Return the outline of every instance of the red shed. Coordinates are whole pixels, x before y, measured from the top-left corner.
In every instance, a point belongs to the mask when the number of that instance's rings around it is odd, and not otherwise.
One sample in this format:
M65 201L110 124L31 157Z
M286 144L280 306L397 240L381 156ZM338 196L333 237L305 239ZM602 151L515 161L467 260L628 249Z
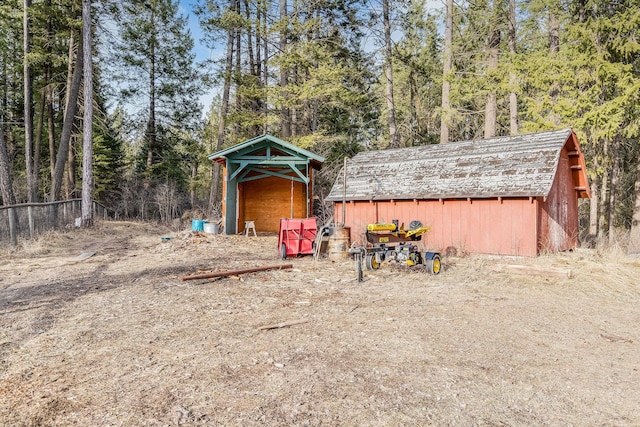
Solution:
M339 175L328 197L334 204L334 219L342 219L342 200L346 200L344 224L351 227L351 241L363 243L367 223L398 221L408 226L412 220L418 220L432 229L426 236L425 245L431 249L443 251L453 249L460 252L527 256L535 256L544 251L554 252L575 248L578 243L578 199L590 197L584 157L575 133L570 129L524 135L359 153L348 162L346 174L346 192L343 186L343 170Z

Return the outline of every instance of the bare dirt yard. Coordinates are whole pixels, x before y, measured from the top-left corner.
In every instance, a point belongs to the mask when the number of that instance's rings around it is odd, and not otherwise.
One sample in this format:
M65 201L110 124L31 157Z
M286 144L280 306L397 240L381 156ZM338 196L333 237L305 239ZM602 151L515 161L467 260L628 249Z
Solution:
M0 252L0 424L8 426L216 426L421 426L640 426L640 261L617 251L584 250L532 259L489 257L446 257L443 273L436 277L406 266L385 265L379 270L365 273L364 282L357 283L353 261L333 262L308 256L287 260L294 267L210 280L179 281L186 274L279 264L276 235L242 236L200 235L129 222L104 222L92 229L50 234L13 251ZM285 322L295 323L282 328L260 329Z

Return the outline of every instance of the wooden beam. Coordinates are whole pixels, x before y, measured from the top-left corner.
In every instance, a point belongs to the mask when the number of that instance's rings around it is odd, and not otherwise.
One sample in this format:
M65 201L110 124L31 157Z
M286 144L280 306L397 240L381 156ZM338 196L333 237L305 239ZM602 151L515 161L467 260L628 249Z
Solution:
M272 176L304 183L306 184L309 181L307 177L301 178L276 171L260 168L248 167L247 170L255 172L261 174L254 176L248 177L244 176L238 179L238 182L244 182L251 181L268 177Z
M215 278L220 277L225 277L256 272L272 270L279 269L286 269L293 268L293 264L286 264L282 265L266 266L246 269L234 270L229 270L217 272L198 274L182 276L179 280L183 281L201 279Z

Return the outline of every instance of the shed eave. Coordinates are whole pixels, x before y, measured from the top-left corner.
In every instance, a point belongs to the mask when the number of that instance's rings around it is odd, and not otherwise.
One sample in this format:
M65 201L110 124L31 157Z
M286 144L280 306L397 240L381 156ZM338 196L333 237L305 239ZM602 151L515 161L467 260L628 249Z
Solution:
M216 161L219 163L224 163L229 156L231 154L259 144L266 140L282 146L288 149L296 152L310 159L310 163L314 169L319 169L325 158L309 151L296 146L273 136L268 134L264 134L246 141L240 144L221 150L208 156L209 161Z
M491 194L473 195L465 194L443 195L427 195L405 196L401 196L379 195L371 197L366 196L358 197L352 197L348 196L344 199L346 202L367 201L383 202L392 201L411 201L415 200L422 201L462 200L474 200L499 199L514 199L547 197L549 194L537 193L510 193L508 194ZM332 202L342 202L343 198L335 196L330 196L325 199Z

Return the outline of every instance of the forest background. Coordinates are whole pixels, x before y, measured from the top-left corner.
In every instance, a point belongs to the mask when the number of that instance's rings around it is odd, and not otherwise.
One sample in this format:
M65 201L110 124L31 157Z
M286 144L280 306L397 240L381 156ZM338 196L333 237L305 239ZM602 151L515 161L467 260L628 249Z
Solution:
M219 213L221 184L219 167L206 159L208 154L267 132L324 156L327 160L315 183L321 208L344 158L365 150L433 144L570 127L576 132L586 155L592 198L580 207L583 236L603 241L640 233L640 5L634 0L513 0L441 1L434 10L423 0L199 0L190 5L203 31L199 42L222 53L219 58L197 63L193 36L176 0L4 0L0 6L0 199L2 205L79 198L84 184L92 197L126 218L168 221L194 209L213 216ZM205 93L215 94L204 115L199 101Z

